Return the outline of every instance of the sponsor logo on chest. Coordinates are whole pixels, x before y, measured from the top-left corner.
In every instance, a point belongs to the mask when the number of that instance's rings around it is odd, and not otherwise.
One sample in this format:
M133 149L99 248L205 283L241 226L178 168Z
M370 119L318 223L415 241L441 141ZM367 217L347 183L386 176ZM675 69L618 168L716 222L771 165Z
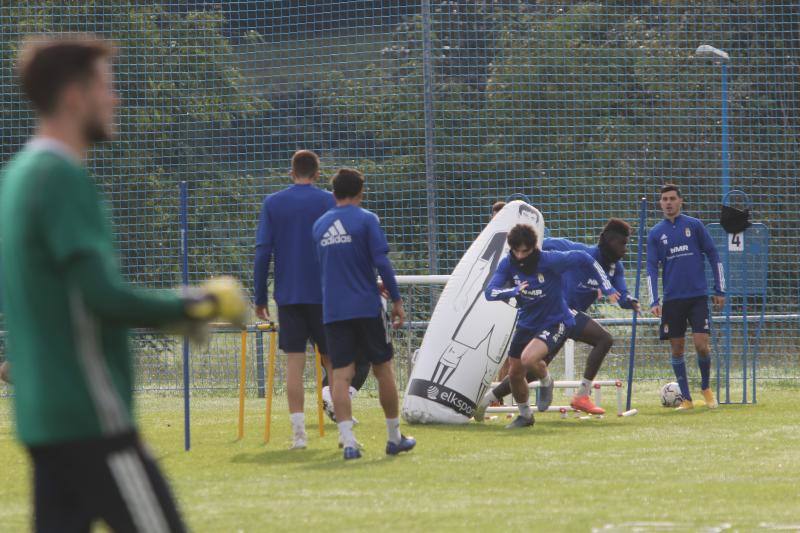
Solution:
M674 254L682 252L686 252L689 251L689 246L685 244L683 245L675 246L670 248L669 250L670 254Z

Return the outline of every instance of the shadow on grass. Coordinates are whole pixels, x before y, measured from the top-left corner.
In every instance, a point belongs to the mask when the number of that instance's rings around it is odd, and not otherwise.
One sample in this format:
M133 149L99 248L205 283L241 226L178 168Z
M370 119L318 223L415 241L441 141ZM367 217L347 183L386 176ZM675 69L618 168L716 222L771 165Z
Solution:
M426 431L431 430L435 432L445 431L449 433L475 433L487 435L522 436L540 434L556 434L562 431L602 431L613 430L619 428L619 423L614 416L613 422L609 423L602 419L581 420L573 419L562 420L553 418L538 418L533 427L523 428L505 429L506 424L511 422L511 418L502 422L474 423L459 425L433 424L422 426L414 426Z
M250 453L241 453L234 456L230 459L230 463L241 464L261 464L265 465L280 464L296 464L305 463L311 460L318 460L333 456L333 451L315 449L295 450L284 449L280 450L265 450L260 452ZM341 458L341 455L337 453L335 456Z

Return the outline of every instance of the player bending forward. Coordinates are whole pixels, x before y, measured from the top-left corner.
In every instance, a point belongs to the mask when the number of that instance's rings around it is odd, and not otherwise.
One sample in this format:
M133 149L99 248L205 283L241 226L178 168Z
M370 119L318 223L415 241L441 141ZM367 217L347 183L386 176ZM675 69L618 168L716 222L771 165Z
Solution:
M184 324L199 329L200 323L218 317L242 323L248 308L241 289L232 281L218 280L189 296L133 290L122 281L110 226L95 182L83 163L91 145L112 137L117 97L113 89L110 44L87 36L66 35L61 38L26 42L17 64L22 87L38 114L37 135L4 167L0 205L0 251L9 358L14 377L14 404L17 435L32 457L35 531L89 531L96 520L103 519L112 531L179 532L185 529L170 491L153 458L140 441L132 410L133 363L128 344L128 328Z
M509 376L513 398L518 404L520 414L507 428L524 427L534 425L534 417L529 402L529 392L526 376L529 371L539 380L552 397L552 378L548 373L546 358L550 353L557 353L576 324L575 317L564 300L562 289L562 274L569 269L594 267L597 274L601 291L614 302L619 296L596 261L586 251L540 251L537 247L537 235L532 227L519 223L509 233L507 239L510 249L510 254L502 259L485 291L485 297L489 300L508 300L515 297L519 308L516 328L509 347ZM580 402L588 408L592 400L587 396Z
M717 403L710 388L710 371L711 363L709 346L710 330L708 303L708 288L705 276L703 256L707 258L714 276L714 288L713 303L717 310L721 310L725 300L724 292L725 282L723 267L713 241L701 221L680 213L683 201L679 188L671 183L661 187L660 204L665 218L649 231L647 246L647 279L652 301L651 308L654 315L661 318L660 339L670 341L672 357L671 363L684 399L678 410L693 409L693 404L688 382L684 353L687 322L691 324L698 365L701 373L701 392L708 408L717 408ZM658 297L658 275L659 267L663 268L663 308Z
M312 230L321 269L323 312L325 331L333 372L333 403L345 460L361 458L361 453L353 431L352 411L349 390L355 371L355 361L361 358L369 361L378 383L380 402L385 414L388 436L385 454L392 455L411 450L417 442L412 438L403 436L400 432L398 395L392 363L393 349L385 321L376 274L377 270L392 301L391 316L395 327L400 327L404 319L404 311L393 269L388 257L389 247L376 215L360 207L363 196L364 177L356 170L343 168L331 179L336 206L317 220Z
M594 264L589 268L567 270L563 277L563 289L568 307L575 311L576 326L569 332L569 338L591 346L580 387L571 407L593 414L603 414L605 410L587 402L593 381L615 340L608 331L585 313L599 297L599 284ZM627 244L632 228L623 220L611 218L600 234L598 245L591 246L559 238L544 238L543 251L564 251L581 250L590 254L602 268L619 295L618 303L622 308L639 310L639 302L628 294L622 261L627 252ZM479 404L474 415L477 422L482 421L488 406L511 393L510 384L507 378L486 394ZM552 388L543 386L540 390L540 397L537 407L539 411L546 411L552 399ZM557 353L550 353L546 360L548 366ZM532 374L526 377L531 382L536 378Z

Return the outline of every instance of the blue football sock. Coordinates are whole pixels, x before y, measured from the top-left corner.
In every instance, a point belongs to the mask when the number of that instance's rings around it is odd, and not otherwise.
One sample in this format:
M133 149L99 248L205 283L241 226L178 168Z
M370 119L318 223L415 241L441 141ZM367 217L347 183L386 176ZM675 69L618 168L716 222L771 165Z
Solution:
M698 354L697 358L698 366L700 370L701 378L701 390L709 389L711 360L710 356L706 356L704 357Z
M689 387L685 362L683 357L674 357L670 360L683 397L686 400L692 401Z

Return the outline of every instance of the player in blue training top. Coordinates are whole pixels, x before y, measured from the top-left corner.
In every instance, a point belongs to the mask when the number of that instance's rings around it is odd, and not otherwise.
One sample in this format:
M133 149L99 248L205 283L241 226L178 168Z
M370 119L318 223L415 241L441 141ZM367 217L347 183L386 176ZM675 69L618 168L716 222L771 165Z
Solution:
M563 284L562 288L568 307L575 313L576 325L569 334L569 338L593 346L587 358L578 398L589 395L593 380L596 376L603 361L613 345L614 340L610 333L585 312L601 295L596 268L593 264L590 268L571 269L566 271L562 277ZM542 247L543 251L568 251L581 250L587 252L602 268L614 288L619 294L618 304L623 308L639 310L639 302L630 296L628 292L621 261L627 253L627 245L632 229L628 223L620 219L613 218L608 221L600 235L598 244L593 246L561 238L544 238ZM511 390L509 380L506 378L484 396L476 409L475 416L476 421L482 421L486 407L510 394ZM587 412L594 414L603 414L605 410L596 406ZM549 403L540 399L538 408L543 411L549 407ZM545 360L548 366L557 353L552 351ZM527 376L528 382L537 379L532 375ZM549 391L542 389L547 397Z
M714 277L714 294L712 298L715 308L720 311L725 302L725 280L722 264L715 246L705 227L700 220L681 214L683 200L679 188L671 183L661 187L660 204L665 218L650 230L647 243L647 274L648 286L651 296L651 309L654 315L661 318L660 335L661 340L669 339L672 353L672 365L684 400L677 410L693 409L684 356L685 334L688 322L691 326L701 377L701 390L708 408L717 408L717 403L709 386L710 374L708 287L706 281L703 255L709 261ZM663 268L663 305L658 296L658 279L659 267Z
M333 402L345 459L356 459L362 456L353 432L350 396L348 390L355 372L355 361L365 359L370 362L378 384L380 402L385 414L388 434L386 453L392 455L411 450L416 444L415 439L400 434L398 394L392 362L393 350L385 318L376 272L381 276L383 286L392 299L391 316L394 327L400 327L404 320L404 311L393 269L388 257L389 247L376 215L360 207L363 196L364 176L356 170L341 168L331 180L337 205L317 220L313 228L313 236L320 265L323 301L323 317L331 362L333 367Z
M256 316L269 321L267 285L271 257L275 257L274 297L278 307L279 347L287 353L287 394L293 437L292 449L306 448L303 377L308 340L312 341L320 350L326 370L330 370L322 320L322 295L319 279L319 267L312 238L312 224L323 214L335 205L333 195L313 185L319 176L319 158L313 151L299 150L292 158L291 176L294 183L289 187L266 197L263 203L257 230L254 277Z
M518 403L520 414L507 428L533 426L534 418L529 402L529 390L525 375L530 371L552 395L552 378L548 372L546 361L547 356L558 351L576 326L575 316L567 306L563 293L563 274L569 269L594 268L600 281L599 288L612 301L616 302L619 296L596 261L586 251L540 251L537 247L537 236L534 229L528 225L518 224L509 231L507 239L511 252L500 261L494 275L485 290L485 296L489 301L516 299L519 308L516 327L508 352L510 360L509 375L513 397ZM573 400L573 405L582 410L587 410L594 406L587 394Z

